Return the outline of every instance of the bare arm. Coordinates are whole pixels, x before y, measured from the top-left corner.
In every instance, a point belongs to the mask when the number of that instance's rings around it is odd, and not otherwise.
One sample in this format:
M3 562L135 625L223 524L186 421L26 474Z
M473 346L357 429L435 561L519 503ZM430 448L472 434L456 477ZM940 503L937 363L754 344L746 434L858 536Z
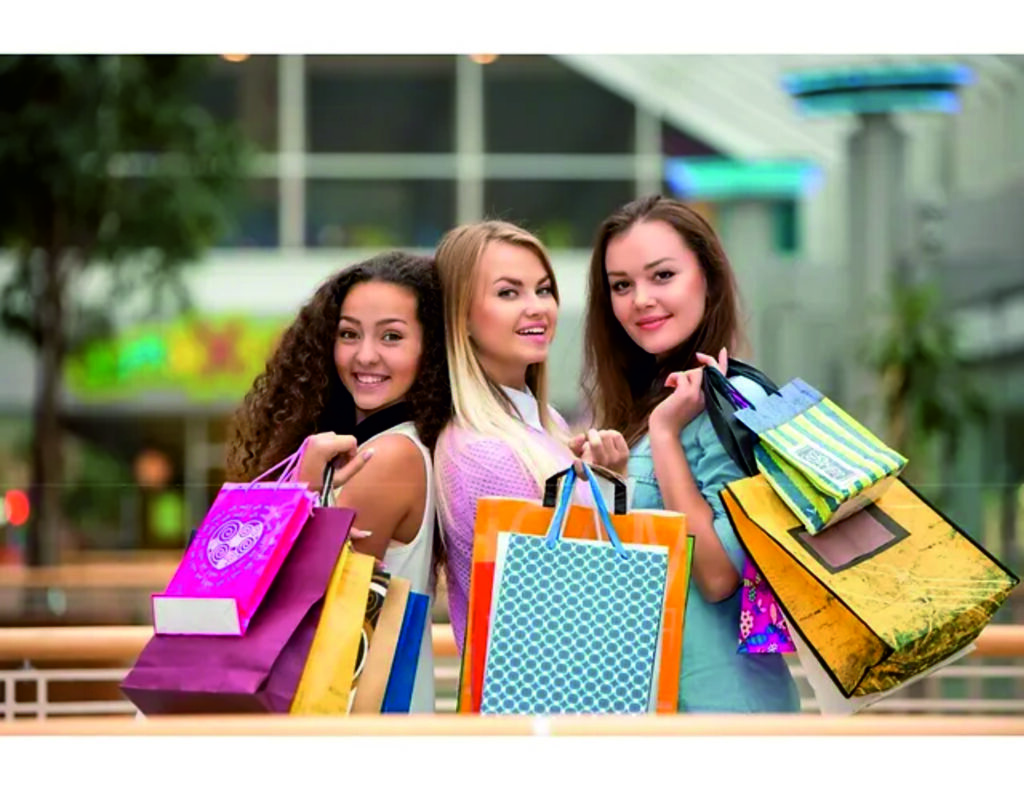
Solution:
M353 508L357 512L352 526L370 534L365 537L353 538L353 547L361 553L373 555L382 561L392 538L404 542L410 542L422 520L422 511L425 503L426 477L421 453L414 443L400 435L384 435L371 440L366 446L374 449L373 461L344 485L336 496L335 506Z
M704 411L702 390L703 368L670 374L665 384L676 390L652 411L648 421L653 463L659 486L666 508L684 513L687 517L688 531L696 538L693 565L693 576L702 597L712 603L729 598L740 584L740 576L715 527L716 514L704 495L717 496L717 489L701 492L702 485L707 489L710 483L719 484L721 475L708 469L704 475L695 475L685 455L680 438L680 430ZM698 361L727 370L727 356L724 348L718 360L698 353ZM707 465L718 471L716 459L712 457ZM722 529L732 529L727 524Z
M655 473L666 509L686 513L688 532L696 538L694 546L693 574L698 590L704 599L713 603L729 598L740 583L740 578L714 528L714 512L702 495L685 456L678 432L651 429L650 440Z

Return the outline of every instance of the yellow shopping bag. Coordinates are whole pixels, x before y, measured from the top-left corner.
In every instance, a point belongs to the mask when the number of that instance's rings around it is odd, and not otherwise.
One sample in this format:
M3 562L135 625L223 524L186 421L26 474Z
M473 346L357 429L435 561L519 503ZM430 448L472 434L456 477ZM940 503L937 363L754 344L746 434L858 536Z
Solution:
M347 543L339 557L326 593L321 617L290 710L293 715L332 715L347 714L359 646L361 641L369 591L375 563L373 556L354 552Z
M728 484L720 495L739 540L772 589L791 629L804 641L844 695L848 698L887 691L935 667L973 642L1020 580L1010 571L902 481L896 478L875 503L815 536L809 533L761 474Z

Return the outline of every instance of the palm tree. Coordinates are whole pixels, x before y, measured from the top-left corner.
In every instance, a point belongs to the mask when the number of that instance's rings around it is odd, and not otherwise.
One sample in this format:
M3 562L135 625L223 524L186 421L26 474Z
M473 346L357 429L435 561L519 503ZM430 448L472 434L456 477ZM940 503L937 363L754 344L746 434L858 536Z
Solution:
M888 443L909 457L925 459L936 444L953 455L968 422L985 420L989 412L988 404L969 376L957 351L955 329L942 306L938 290L931 284L897 286L892 294L889 320L868 347L867 359L883 383ZM930 465L917 463L911 472Z

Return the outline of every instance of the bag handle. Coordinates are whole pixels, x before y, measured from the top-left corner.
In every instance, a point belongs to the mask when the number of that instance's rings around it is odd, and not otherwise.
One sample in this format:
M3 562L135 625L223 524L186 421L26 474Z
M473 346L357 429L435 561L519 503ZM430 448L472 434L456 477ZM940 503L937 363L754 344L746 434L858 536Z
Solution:
M574 485L577 479L577 474L573 465L563 473L566 477L559 503L551 522L545 542L547 547L552 548L560 540L569 508ZM588 481L601 523L605 529L609 540L620 558L627 559L628 555L617 534L612 523L605 501L593 472L587 464L583 464L584 473Z
M711 365L706 365L703 369L705 377L711 379L710 384L714 387L718 388L728 399L735 408L740 409L753 407L733 385L719 369Z
M266 470L251 481L246 490L250 490L252 486L283 466L285 467L275 482L279 485L291 481L290 479L297 468L299 462L309 440L308 436L296 451Z
M296 451L265 471L250 482L249 487L262 480L270 474L281 467L285 467L276 480L279 485L288 482L292 482L297 473L300 462L310 437L307 437ZM330 459L325 467L322 479L322 487L318 500L318 505L322 507L328 506L328 497L333 485L333 481L335 472L334 463L340 456L340 454Z
M705 378L709 378L709 385L726 395L737 409L748 408L755 408L739 391L717 367L707 364L703 369ZM741 375L754 381L762 387L769 395L778 393L779 389L772 380L754 366L739 360L732 359L728 364L728 375Z
M597 468L592 471L613 484L614 492L614 515L626 515L628 511L627 500L628 496L627 487L621 479L612 473ZM546 480L542 505L546 508L554 508L558 497L558 481L574 468L571 466L566 469L552 475ZM571 489L572 487L567 480L565 485ZM585 469L591 468L584 464ZM576 478L575 471L572 478Z
M330 507L330 499L333 487L334 473L335 473L334 462L338 456L331 459L326 464L322 479L322 488L316 504L320 507Z
M307 437L302 443L297 451L290 457L290 461L281 475L278 482L293 482L298 473L298 469L307 446L311 437Z
M331 495L331 489L334 484L334 457L324 469L324 486L315 503L320 507L330 507L329 499ZM194 527L188 534L188 539L185 543L185 552L195 539L199 531L199 527ZM272 471L275 467L271 467L262 474L266 474ZM287 458L277 465L279 466L289 460Z
M753 449L758 442L758 436L735 417L736 412L744 409L757 410L716 367L707 364L704 368L702 388L706 411L718 438L729 456L747 476L755 476L758 472ZM728 373L741 375L754 381L770 395L778 393L778 387L762 372L750 364L732 358L729 362Z

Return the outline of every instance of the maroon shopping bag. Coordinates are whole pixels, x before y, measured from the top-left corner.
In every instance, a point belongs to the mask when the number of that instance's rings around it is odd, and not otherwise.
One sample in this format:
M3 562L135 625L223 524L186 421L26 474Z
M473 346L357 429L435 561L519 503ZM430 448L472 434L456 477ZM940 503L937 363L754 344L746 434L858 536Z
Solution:
M323 599L335 564L348 535L356 512L346 508L316 507L300 533L243 636L211 636L153 635L122 683L121 690L145 715L177 714L287 712L294 696L319 620Z

